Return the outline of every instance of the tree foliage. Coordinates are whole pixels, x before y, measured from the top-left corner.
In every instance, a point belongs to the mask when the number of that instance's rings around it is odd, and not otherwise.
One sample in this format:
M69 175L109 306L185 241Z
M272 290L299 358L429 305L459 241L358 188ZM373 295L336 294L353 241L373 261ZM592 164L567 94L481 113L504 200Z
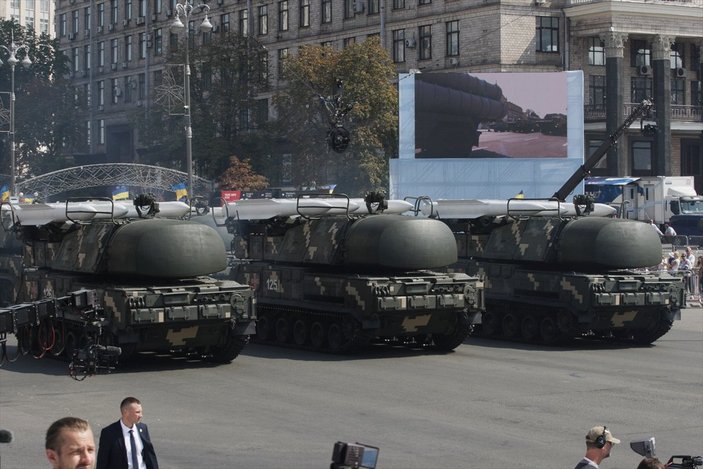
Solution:
M257 124L255 111L257 107L256 96L268 88L268 63L263 59L261 46L245 37L233 34L214 34L211 42L194 47L190 46L191 119L193 132L193 157L198 173L205 177L215 179L228 167L230 154L242 155L261 166L263 161L255 156L269 153L267 139L251 130L252 123ZM152 106L149 113L136 114L135 119L139 126L141 143L153 149L150 157L151 161L168 162L170 166L177 167L185 159L179 155L185 155L184 108L168 109L162 103ZM183 78L185 59L185 39L169 57L167 69L174 73L176 87L180 86L179 93L184 94ZM156 88L163 91L163 83L155 83Z
M230 156L229 161L229 166L218 179L219 187L224 190L258 190L268 188L269 182L267 178L254 172L249 159L241 160L236 156Z
M297 56L287 59L285 70L288 86L284 92L276 97L279 133L289 139L294 155L294 178L298 185L314 182L337 183L342 190L351 194L361 194L368 190L387 190L388 159L395 152L397 129L397 90L394 84L395 70L391 58L375 37L338 51L326 46L306 46L301 48ZM351 142L345 153L339 154L330 151L326 141L327 133L332 126L330 108L343 108L353 106L341 123L351 133Z
M0 21L0 44L11 50L13 41L17 46L26 45L27 49L17 50L16 58L20 61L15 67L14 79L15 105L15 119L16 165L18 178L41 173L63 166L62 152L65 144L70 145L82 138L79 121L73 117L78 108L73 89L65 78L68 71L68 60L59 50L59 42L45 34L36 37L32 28L25 28L12 21ZM9 98L12 87L12 69L8 62L9 51L0 47L0 58L3 63L0 67L0 86L3 107L9 119ZM2 163L1 173L10 173L10 140L9 123L3 128ZM32 64L28 67L21 65L27 51Z

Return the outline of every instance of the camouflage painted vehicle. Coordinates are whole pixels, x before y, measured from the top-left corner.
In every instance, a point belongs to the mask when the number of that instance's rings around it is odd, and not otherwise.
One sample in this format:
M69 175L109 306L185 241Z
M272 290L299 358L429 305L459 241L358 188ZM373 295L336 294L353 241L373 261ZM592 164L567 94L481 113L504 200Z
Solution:
M450 230L439 221L378 213L361 215L345 213L312 218L304 216L287 216L256 220L227 219L230 232L234 234L233 249L238 260L232 267L233 278L254 288L257 296L257 341L336 353L347 352L372 341L434 347L443 351L453 350L463 342L478 319L482 303L482 292L479 280L462 273L441 273L431 270L457 261L456 245ZM245 210L246 201L241 201L236 210Z
M238 355L255 329L255 301L250 287L228 280L216 280L209 275L226 268L226 250L221 238L213 228L183 220L151 217L140 219L110 217L83 222L62 219L43 224L23 224L14 218L21 206L3 211L3 229L0 235L6 247L0 256L3 305L37 302L50 298L58 298L80 290L91 290L103 317L99 341L102 346L121 347L123 357L142 351L178 351L205 355L217 362L229 362ZM54 354L62 352L70 358L77 349L89 346L84 318L61 315L53 319ZM36 338L39 324L31 324L13 331L23 343L27 337ZM29 339L32 350L40 347ZM21 251L17 251L17 239L22 243Z
M479 276L484 279L486 309L482 317L481 333L485 336L536 341L549 344L580 336L612 337L631 340L638 344L650 344L669 331L686 299L682 280L665 272L647 270L661 262L661 246L658 235L647 224L629 220L589 216L584 217L530 216L467 220L445 220L455 233L460 259L451 269Z

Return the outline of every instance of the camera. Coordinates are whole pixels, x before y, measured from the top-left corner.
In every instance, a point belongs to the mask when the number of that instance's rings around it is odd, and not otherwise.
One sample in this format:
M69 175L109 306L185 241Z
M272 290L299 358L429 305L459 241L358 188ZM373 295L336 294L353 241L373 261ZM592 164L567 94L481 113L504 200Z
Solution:
M375 469L378 457L379 448L359 443L349 443L338 441L334 445L330 469Z
M666 465L667 469L696 469L703 466L703 457L699 456L681 455L672 455ZM647 440L642 440L630 442L631 449L637 453L647 458L651 458L655 457L655 438L652 437Z

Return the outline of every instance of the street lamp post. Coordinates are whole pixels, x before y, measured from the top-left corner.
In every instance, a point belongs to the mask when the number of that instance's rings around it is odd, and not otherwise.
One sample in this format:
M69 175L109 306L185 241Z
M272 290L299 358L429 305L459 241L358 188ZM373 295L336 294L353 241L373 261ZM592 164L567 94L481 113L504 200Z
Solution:
M11 68L10 114L10 127L9 131L11 139L11 156L10 160L11 172L11 178L10 191L11 195L15 195L16 183L16 156L15 133L15 67L20 61L17 57L18 53L24 52L24 58L21 62L25 69L33 64L29 58L29 46L22 43L15 43L12 37L10 46L0 45L9 55L7 62ZM4 63L0 59L0 66Z
M180 19L183 18L186 24L190 24L189 20L194 9L199 8L201 12L205 10L205 17L200 26L201 32L208 32L212 30L212 25L209 20L207 14L211 8L206 4L193 5L192 0L182 0L182 4L179 0L175 6L175 18L171 26L171 30L176 32L185 30L185 72L184 85L185 99L184 104L186 144L186 160L188 180L187 185L188 201L192 204L193 190L192 180L193 176L192 149L192 139L193 135L191 117L190 65L189 60L189 53L190 31Z

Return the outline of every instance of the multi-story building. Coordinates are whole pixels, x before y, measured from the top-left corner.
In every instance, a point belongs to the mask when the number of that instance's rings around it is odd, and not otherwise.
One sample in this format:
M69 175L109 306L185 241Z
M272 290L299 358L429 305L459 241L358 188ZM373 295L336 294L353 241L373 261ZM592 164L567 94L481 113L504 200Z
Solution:
M285 84L280 81L281 64L303 44L326 44L337 48L378 35L401 73L415 70L483 72L547 72L583 69L586 86L586 147L594 148L619 126L631 106L650 96L655 100L657 135L643 137L636 129L626 133L594 174L621 175L703 175L703 130L701 81L703 37L703 0L235 0L216 0L208 3L213 32L197 34L194 47L218 34L248 34L266 46L274 90ZM133 161L138 153L138 130L131 125L126 112L142 105L146 113L168 49L178 41L169 29L176 7L176 0L57 0L56 31L63 51L71 59L74 84L91 96L90 111L86 119L93 161ZM195 31L203 16L196 7L188 30Z
M38 35L44 33L54 37L54 29L50 26L54 24L55 0L6 0L0 3L0 20L13 20L25 27L32 27Z

